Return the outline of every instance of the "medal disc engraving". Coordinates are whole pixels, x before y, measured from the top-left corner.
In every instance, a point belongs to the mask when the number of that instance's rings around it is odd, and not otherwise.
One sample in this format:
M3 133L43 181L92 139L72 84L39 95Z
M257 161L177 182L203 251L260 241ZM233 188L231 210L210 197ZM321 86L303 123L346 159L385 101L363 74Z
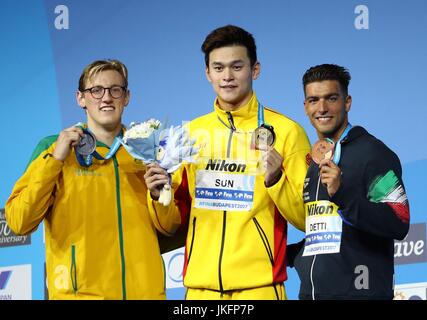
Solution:
M255 130L252 137L252 146L257 150L263 150L267 149L267 146L273 146L276 138L273 127L269 126L262 125L256 129Z
M83 156L87 156L91 154L95 151L96 147L96 139L94 135L88 131L84 129L84 134L82 138L80 139L79 144L75 146L75 150L77 154L78 153Z
M322 139L318 141L313 145L312 150L311 156L315 163L320 164L320 162L324 159L331 159L333 158L334 148L334 143L331 141L324 139Z

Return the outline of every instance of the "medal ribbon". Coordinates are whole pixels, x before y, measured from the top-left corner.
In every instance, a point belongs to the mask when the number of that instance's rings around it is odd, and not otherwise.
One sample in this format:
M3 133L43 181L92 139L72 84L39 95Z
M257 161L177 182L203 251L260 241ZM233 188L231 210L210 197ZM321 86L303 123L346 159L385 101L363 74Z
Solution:
M338 165L340 160L341 154L341 141L345 138L352 127L352 126L349 122L346 128L335 145L335 147L333 161L336 165ZM325 139L328 140L328 141L334 143L334 142L332 139L328 138Z
M112 145L109 150L109 151L105 157L102 157L96 150L91 154L90 154L85 157L84 157L80 154L76 152L76 157L78 161L81 166L88 167L92 165L93 161L93 157L94 157L99 160L107 160L113 157L119 148L121 144L118 138L121 138L123 135L122 129L119 134L116 136ZM81 127L83 131L85 131L92 133L89 128L84 128L80 125L77 126Z
M264 123L264 107L258 100L258 127L261 127Z

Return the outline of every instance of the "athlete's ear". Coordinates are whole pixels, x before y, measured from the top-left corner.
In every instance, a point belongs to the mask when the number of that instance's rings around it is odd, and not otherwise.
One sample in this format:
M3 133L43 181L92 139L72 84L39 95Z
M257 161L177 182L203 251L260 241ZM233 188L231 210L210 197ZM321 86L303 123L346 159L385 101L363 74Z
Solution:
M304 102L303 100L304 107L304 111L307 116L309 115L308 110L309 107L308 102L306 98L305 92L304 93ZM305 91L305 89L303 90Z
M345 100L345 109L347 113L350 111L352 102L352 97L349 95L348 95Z
M85 97L83 92L77 91L76 92L76 99L78 104L82 109L86 109Z
M126 90L125 95L124 106L125 108L128 104L130 100L131 93L130 90Z
M261 66L259 62L257 61L252 68L252 80L256 80L259 76L261 71Z
M207 65L205 69L205 74L207 79L211 84L212 82L212 80L210 76L210 70L208 66Z

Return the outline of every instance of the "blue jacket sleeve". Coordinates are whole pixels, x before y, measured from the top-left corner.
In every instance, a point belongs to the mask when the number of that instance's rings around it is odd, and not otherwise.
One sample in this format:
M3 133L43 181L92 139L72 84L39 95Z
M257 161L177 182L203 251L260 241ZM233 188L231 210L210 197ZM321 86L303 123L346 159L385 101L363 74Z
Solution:
M402 179L402 171L400 162L397 156L388 148L384 147L368 155L367 163L363 171L363 185L362 187L363 193L360 192L360 187L343 178L343 182L335 195L330 199L340 207L340 213L344 222L360 230L383 237L401 240L405 237L409 229L409 205ZM343 175L347 174L343 171Z

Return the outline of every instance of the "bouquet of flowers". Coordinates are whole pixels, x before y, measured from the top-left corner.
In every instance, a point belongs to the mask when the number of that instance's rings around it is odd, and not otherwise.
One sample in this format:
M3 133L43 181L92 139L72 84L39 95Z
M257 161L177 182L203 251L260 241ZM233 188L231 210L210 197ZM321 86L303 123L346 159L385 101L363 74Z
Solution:
M120 141L126 150L135 158L141 160L146 164L156 162L169 173L175 172L181 165L183 161L194 162L198 149L194 145L196 140L191 140L187 131L181 126L173 126L167 128L158 120L154 119L150 119L142 123L131 123L129 128L125 133L123 137ZM171 186L167 183L160 192L159 202L166 206L171 202Z

